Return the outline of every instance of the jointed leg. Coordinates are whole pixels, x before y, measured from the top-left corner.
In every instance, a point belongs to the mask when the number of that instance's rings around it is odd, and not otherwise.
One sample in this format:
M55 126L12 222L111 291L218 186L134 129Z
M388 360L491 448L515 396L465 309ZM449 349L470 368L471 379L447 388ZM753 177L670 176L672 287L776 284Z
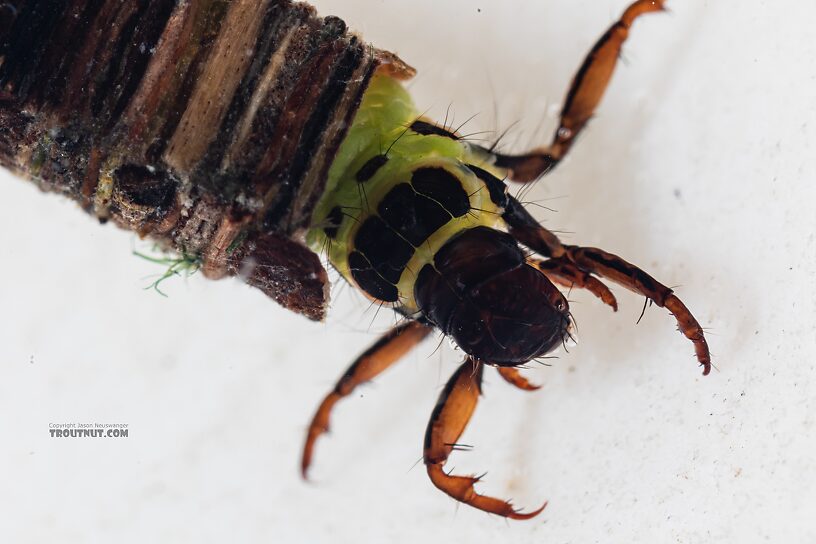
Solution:
M511 233L515 239L542 256L550 258L559 258L566 254L564 246L555 234L542 226L524 207L518 200L511 196L507 195L505 208L502 217L507 224Z
M301 463L302 476L306 478L311 461L315 442L319 436L328 431L331 410L340 399L351 394L355 387L374 378L388 368L419 343L434 329L430 326L414 321L409 321L390 330L356 360L340 379L331 393L326 396L314 416L310 425L303 451Z
M636 18L643 14L663 10L664 0L637 0L631 4L618 21L601 37L588 54L573 80L562 110L560 123L550 146L536 149L518 156L496 154L496 165L510 169L510 178L519 182L527 182L535 180L556 165L567 153L576 137L592 116L604 93L614 71L623 44L628 36L630 28Z
M576 287L586 289L612 308L617 312L617 300L606 285L564 258L566 251L556 235L540 225L518 200L508 195L503 217L510 228L511 234L519 241L537 253L551 259L544 261L529 259L529 263L537 268L552 281L568 288Z
M677 319L679 330L694 344L697 359L704 368L703 374L707 375L711 369L710 354L702 328L680 299L674 295L672 290L657 281L641 269L617 256L596 248L563 245L558 239L556 235L539 224L523 207L516 199L509 197L503 217L510 228L511 234L519 241L531 249L555 262L553 269L562 273L576 268L580 271L606 278L636 293L647 297L660 307L666 307ZM588 280L576 277L586 283L587 288L606 302L604 292L594 285L590 288Z
M514 519L529 519L540 513L546 505L530 513L521 513L513 508L509 502L478 494L473 487L481 477L467 476L454 476L444 472L443 467L449 456L457 447L457 442L473 413L481 393L481 386L483 371L483 364L468 358L453 375L446 385L433 412L426 432L424 450L424 460L430 479L435 486L457 500L481 510Z
M534 391L540 389L542 386L533 384L526 379L519 371L517 367L497 366L497 371L504 380L520 389L527 391Z
M711 368L710 352L702 328L681 300L675 295L671 289L658 282L644 271L619 257L597 248L572 246L564 246L569 259L583 269L594 274L604 277L636 293L647 297L660 307L666 307L677 319L679 329L694 345L697 358L704 369L702 374L707 375Z
M617 311L617 302L614 295L607 286L589 273L582 270L575 265L561 258L556 258L545 261L531 259L527 260L552 281L568 288L576 287L586 289L615 311Z

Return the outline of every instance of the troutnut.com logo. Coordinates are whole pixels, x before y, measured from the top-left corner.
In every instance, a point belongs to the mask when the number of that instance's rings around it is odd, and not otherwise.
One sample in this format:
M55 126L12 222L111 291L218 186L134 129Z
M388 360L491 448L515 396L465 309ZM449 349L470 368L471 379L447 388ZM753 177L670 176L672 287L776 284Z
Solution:
M60 438L89 438L128 437L128 424L122 423L49 423L49 432L51 437Z

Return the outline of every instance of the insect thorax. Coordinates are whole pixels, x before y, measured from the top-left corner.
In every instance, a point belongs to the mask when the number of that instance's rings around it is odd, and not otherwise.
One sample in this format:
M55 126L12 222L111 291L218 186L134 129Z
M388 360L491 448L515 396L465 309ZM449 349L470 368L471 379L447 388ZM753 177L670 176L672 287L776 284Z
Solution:
M414 286L418 272L427 264L432 264L435 253L453 237L465 230L480 226L505 229L501 217L504 189L504 172L492 165L491 158L484 150L461 139L455 134L421 119L410 97L398 81L383 75L375 77L365 94L360 108L330 170L326 190L316 208L307 242L317 252L325 251L331 263L348 281L357 286L372 299L392 304L407 312L415 312Z

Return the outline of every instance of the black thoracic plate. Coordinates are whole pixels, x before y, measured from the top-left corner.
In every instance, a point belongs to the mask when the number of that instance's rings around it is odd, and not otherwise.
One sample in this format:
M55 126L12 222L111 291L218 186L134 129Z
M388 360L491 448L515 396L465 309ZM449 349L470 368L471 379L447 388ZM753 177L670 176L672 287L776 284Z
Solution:
M409 127L415 132L422 135L435 135L449 138L455 140L461 139L456 134L449 131L447 129L425 121L417 120Z
M458 178L443 168L437 167L422 167L413 172L411 183L417 193L424 195L437 202L454 217L460 217L466 214L470 209L469 197Z
M348 261L352 276L361 289L373 297L388 302L396 302L398 299L398 291L395 285L385 280L371 265L366 257L358 251L354 251L350 253Z
M387 155L381 154L373 157L366 162L360 169L355 176L358 183L363 183L371 179L376 174L378 170L386 164L389 160Z
M344 216L341 207L335 206L329 213L326 218L326 225L323 230L327 237L334 239L337 235Z
M381 218L400 235L411 243L415 248L424 244L430 235L451 220L451 215L437 202L423 195L419 194L407 183L402 183L393 188L383 199L378 206L378 211Z
M378 216L372 216L365 221L356 234L354 241L355 248L364 255L374 269L386 280L393 284L397 284L404 269L414 252L414 248L402 238Z
M504 208L507 204L507 200L506 187L503 181L487 171L474 165L467 164L467 167L485 184L488 189L491 201L498 206Z

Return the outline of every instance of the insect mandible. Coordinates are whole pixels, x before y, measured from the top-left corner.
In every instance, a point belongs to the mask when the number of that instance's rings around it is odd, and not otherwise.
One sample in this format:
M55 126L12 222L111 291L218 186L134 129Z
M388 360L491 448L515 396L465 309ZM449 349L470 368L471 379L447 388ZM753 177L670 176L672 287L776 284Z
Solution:
M569 334L571 319L568 302L556 286L586 289L615 310L618 302L601 277L644 296L674 314L681 332L692 342L705 375L711 370L710 354L701 326L673 291L636 266L600 249L565 244L540 224L508 193L505 180L528 184L549 172L563 159L601 101L633 22L641 15L663 10L663 0L635 0L593 47L571 83L552 142L516 156L478 145L421 115L401 83L415 72L395 55L366 46L336 17L319 18L310 6L285 0L94 2L4 2L0 17L0 164L70 197L102 222L110 221L199 261L207 278L239 276L287 307L317 320L326 315L327 275L317 254L325 251L332 266L373 301L393 307L404 319L355 361L320 406L309 427L300 467L305 478L317 438L326 431L334 404L388 368L435 330L449 336L467 356L441 393L425 434L423 460L432 484L455 499L476 508L513 519L530 519L545 507L524 514L506 501L476 493L477 477L452 475L443 468L476 407L485 366L493 366L507 382L526 390L536 389L517 368L557 348Z

